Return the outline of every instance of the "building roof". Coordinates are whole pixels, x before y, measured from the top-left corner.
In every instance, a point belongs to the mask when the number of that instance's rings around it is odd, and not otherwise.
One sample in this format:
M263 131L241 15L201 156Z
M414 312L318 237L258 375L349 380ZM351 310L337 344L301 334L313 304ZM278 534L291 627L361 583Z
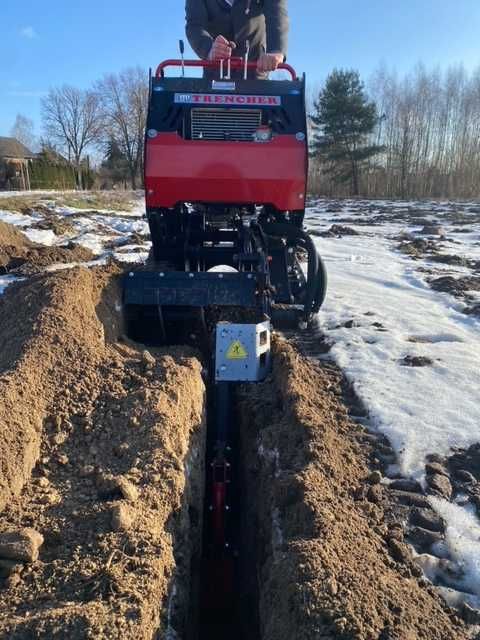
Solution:
M37 156L38 159L46 159L50 163L55 165L68 166L70 165L69 161L55 149L51 147L44 146L41 150Z
M15 138L5 137L0 137L0 158L9 158L22 159L33 158L37 155L32 152L24 145Z

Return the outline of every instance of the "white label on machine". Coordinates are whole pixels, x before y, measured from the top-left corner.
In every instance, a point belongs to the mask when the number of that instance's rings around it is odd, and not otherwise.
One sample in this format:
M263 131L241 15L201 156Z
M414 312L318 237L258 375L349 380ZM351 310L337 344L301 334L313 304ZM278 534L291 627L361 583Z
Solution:
M212 83L212 88L213 90L222 91L235 91L236 87L236 83L235 82L227 81L223 81L213 80Z
M242 360L248 358L248 353L243 344L239 340L235 340L230 346L227 352L227 360Z
M266 106L281 106L282 102L280 96L241 95L205 94L198 94L194 93L184 94L176 93L173 101L177 104L222 105L243 105Z

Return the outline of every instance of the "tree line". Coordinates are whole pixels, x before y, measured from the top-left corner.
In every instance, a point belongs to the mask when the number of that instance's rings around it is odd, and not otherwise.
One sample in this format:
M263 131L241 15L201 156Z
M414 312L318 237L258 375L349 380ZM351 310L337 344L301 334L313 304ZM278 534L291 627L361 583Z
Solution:
M453 67L444 72L426 69L421 64L404 78L384 68L379 69L365 86L355 70L335 70L327 79L311 109L312 136L311 191L328 195L362 195L370 197L410 198L415 197L474 198L480 195L480 68L469 75L462 66Z
M148 104L148 88L147 75L141 68L131 68L116 74L107 74L90 89L83 90L68 85L50 90L48 94L42 101L42 126L48 141L66 152L76 168L79 188L83 188L82 169L82 161L88 149L95 147L102 152L104 157L103 170L114 181L128 182L133 190L141 183L143 168L144 133Z
M28 147L38 147L43 153L60 154L74 167L77 187L81 189L89 186L89 154L94 152L104 158L98 170L100 177L111 185L120 183L135 189L142 184L145 121L148 107L148 88L147 73L139 68L131 68L115 74L107 74L90 88L85 90L69 85L50 89L47 95L42 99L41 110L42 138L36 142L33 132L33 122L19 114L11 133Z
M460 65L441 72L418 65L412 73L402 76L380 67L365 84L356 70L333 70L309 105L311 132L310 191L315 194L402 198L423 197L467 198L478 197L480 189L480 68L470 74ZM98 173L107 186L118 184L135 189L142 185L145 122L148 108L148 85L146 72L138 67L113 74L107 74L86 91L69 85L51 89L42 101L42 149L63 154L74 167L78 188L86 187L87 155L93 151L103 159ZM14 131L23 142L32 137L30 120L18 115Z

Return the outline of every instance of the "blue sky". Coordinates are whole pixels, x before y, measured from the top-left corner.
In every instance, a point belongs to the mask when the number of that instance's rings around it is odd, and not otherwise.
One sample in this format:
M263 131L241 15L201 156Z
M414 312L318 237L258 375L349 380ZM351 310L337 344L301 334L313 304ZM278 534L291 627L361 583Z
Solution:
M39 134L40 130L40 98L49 87L67 83L86 88L104 73L138 65L147 68L176 53L178 38L183 37L184 15L184 0L83 0L76 2L61 0L3 0L0 19L0 135L8 135L17 113L22 113L34 119ZM357 68L365 78L382 62L402 73L410 70L420 60L428 67L443 66L463 62L468 70L480 66L480 0L294 0L290 0L291 30L289 61L302 71L306 71L312 84L317 86L333 67Z

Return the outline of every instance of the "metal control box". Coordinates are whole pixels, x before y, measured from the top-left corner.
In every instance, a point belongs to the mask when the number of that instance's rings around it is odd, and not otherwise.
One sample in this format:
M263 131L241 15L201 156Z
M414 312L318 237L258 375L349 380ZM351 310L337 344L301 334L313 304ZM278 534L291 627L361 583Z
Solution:
M271 367L271 328L270 321L257 324L246 324L218 323L216 329L216 358L215 362L216 382L256 382L264 380L270 371Z

